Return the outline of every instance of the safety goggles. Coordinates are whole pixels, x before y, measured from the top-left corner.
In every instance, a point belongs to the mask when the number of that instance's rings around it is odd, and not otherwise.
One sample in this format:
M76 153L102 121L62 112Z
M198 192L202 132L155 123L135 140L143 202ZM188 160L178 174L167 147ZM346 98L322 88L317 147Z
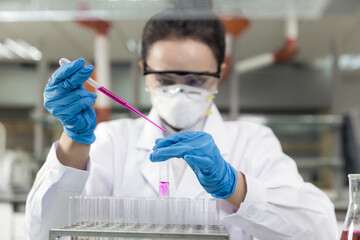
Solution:
M184 85L173 85L169 86L166 86L157 88L153 90L154 96L156 96L162 99L165 97L171 97L169 98L185 96L189 99L194 100L200 100L204 99L205 100L209 100L215 97L215 94L218 92L211 93L205 89L201 88Z
M202 88L211 92L213 92L216 90L218 81L220 77L220 67L216 73L204 72L179 71L156 71L148 69L145 64L145 69L143 74L146 78L150 88L154 89L160 87L175 85L185 85L193 87L197 87Z

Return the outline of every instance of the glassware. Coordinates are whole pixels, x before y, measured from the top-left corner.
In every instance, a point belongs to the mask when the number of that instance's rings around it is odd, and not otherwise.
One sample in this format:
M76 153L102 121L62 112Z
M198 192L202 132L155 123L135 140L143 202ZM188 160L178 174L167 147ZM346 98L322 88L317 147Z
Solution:
M159 195L161 198L165 198L169 196L169 161L164 161L166 162L160 162L159 165Z
M170 205L169 204L170 202L168 198L158 198L159 210L159 215L160 223L163 227L168 228L170 228L171 227L170 222L170 208L169 210Z
M192 212L191 221L192 226L196 229L200 229L203 228L204 224L204 199L198 198L194 198L196 199L192 199Z
M109 217L110 213L109 211L110 207L109 202L110 204L110 198L105 196L98 198L98 212L99 210L98 222L99 224L108 225L109 223Z
M203 229L207 223L210 229L219 229L219 199L209 199L206 203L204 198L197 198L193 199L187 198L163 198L159 197L155 198L137 198L106 196L88 196L80 195L78 196L73 196L69 198L69 226L105 228L108 227L114 228L121 227L128 227L136 229L140 229L145 226L150 228L171 229L175 228L186 229L192 228L198 230ZM207 202L208 209L207 212L205 211Z
M173 227L177 224L178 224L177 222L178 204L178 200L179 199L170 197L168 198L167 199L168 203L169 215L169 225Z
M114 202L115 200L115 222L119 227L123 225L124 223L124 199L120 197L115 197Z
M133 206L132 202L132 198L124 198L123 201L124 217L124 224L129 226L133 224L133 218L132 213L133 215L132 206Z
M350 174L348 175L349 181L349 204L346 216L344 223L343 229L340 240L360 240L360 174Z
M71 196L69 199L69 226L74 225L79 225L80 223L80 205L79 196Z
M109 201L109 222L111 226L115 225L117 221L117 217L118 218L116 214L117 214L116 209L117 211L116 206L116 198L114 197L108 197Z
M191 199L187 198L179 198L177 201L177 223L181 225L179 226L182 228L188 228L190 225L191 204Z
M90 197L89 200L89 207L90 209L88 210L90 214L90 221L92 224L96 224L98 220L98 198L96 197Z
M146 202L141 198L135 198L130 200L131 202L131 211L133 227L138 228L144 225L147 221L147 209Z
M139 212L139 224L142 225L147 225L149 222L148 209L147 198L143 198L143 197L138 199L139 201L138 205L139 209L138 214Z
M151 198L147 200L148 219L149 221L150 227L154 227L158 225L159 221L158 213L159 209L158 206L158 202L156 198Z
M219 227L219 219L220 203L219 199L211 198L209 198L208 201L208 224L210 229L218 229Z

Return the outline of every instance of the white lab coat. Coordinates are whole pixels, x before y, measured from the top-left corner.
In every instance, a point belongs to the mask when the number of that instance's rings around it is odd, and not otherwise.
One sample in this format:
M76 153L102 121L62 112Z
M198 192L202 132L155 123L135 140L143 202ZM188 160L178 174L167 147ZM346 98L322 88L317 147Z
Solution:
M204 131L212 135L223 157L236 169L246 174L247 194L238 211L233 210L223 199L221 205L221 215L222 223L227 226L231 239L250 239L251 235L261 240L306 240L310 239L323 240L337 239L337 229L333 205L325 194L311 184L304 183L293 160L283 153L278 140L270 129L260 125L238 121L228 122L223 121L216 107L212 106L212 114L205 120ZM161 131L143 119L122 119L99 124L96 130L96 141L91 147L90 155L86 171L79 170L63 166L57 159L55 150L57 143L52 146L46 161L37 175L36 180L28 197L26 208L26 220L24 226L28 239L39 240L48 239L49 228L62 226L68 224L68 196L75 194L133 196L158 196L158 164L150 162L149 157L156 138L164 137ZM202 188L191 168L187 166L177 189L170 188L170 195L177 197L209 197L208 193ZM160 124L160 120L156 111L152 110L149 116L155 123ZM170 183L174 181L171 167L170 169Z

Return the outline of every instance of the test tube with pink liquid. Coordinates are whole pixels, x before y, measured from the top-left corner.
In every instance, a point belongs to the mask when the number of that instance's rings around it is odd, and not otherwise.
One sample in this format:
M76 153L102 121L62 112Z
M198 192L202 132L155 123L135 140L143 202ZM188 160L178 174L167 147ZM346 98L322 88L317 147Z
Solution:
M159 195L161 198L165 198L169 196L169 161L159 162Z

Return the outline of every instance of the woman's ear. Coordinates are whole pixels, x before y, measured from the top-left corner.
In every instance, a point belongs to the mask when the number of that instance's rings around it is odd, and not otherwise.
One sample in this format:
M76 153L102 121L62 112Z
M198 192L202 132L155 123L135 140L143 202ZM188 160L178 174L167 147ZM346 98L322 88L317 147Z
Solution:
M142 60L140 60L139 63L138 63L140 68L143 73L144 71L144 61Z
M228 66L224 61L220 66L220 72L221 70L220 79L219 79L221 83L222 81L226 79L224 79L226 76L228 70L229 72Z
M140 60L139 63L138 63L142 73L144 72L145 65L143 60ZM145 91L148 92L149 92L148 82L147 82L146 78L144 78L145 86Z

